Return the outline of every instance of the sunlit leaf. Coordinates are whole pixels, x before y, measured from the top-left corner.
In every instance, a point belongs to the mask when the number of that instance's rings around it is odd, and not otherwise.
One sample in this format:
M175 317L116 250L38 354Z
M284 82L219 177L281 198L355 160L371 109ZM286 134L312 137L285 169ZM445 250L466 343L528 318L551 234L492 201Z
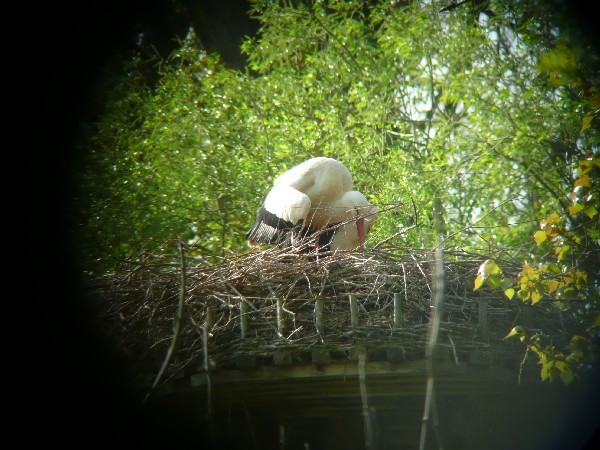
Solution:
M542 294L538 291L536 290L531 292L531 298L532 304L536 304L542 297Z
M511 330L505 337L504 339L507 339L511 337L516 335L520 336L524 334L525 333L523 328L520 326L516 326L511 329Z
M528 264L524 262L522 272L527 276L529 280L535 280L539 279L539 271L532 267Z
M487 277L491 275L497 275L501 273L502 272L500 268L495 262L494 260L489 259L484 262L480 267L478 273L484 277Z
M483 285L484 279L480 274L478 274L475 279L474 286L474 290L476 290L480 288Z
M540 223L542 226L548 224L557 224L561 222L560 216L556 213L551 213L543 220Z
M510 299L512 299L515 293L515 290L513 288L509 288L504 291L504 292L506 296Z
M561 284L559 281L551 279L547 281L548 293L550 294L554 292L559 288Z
M556 247L555 249L555 253L557 257L557 260L560 261L564 259L568 254L569 249L570 251L570 246L566 245L564 246Z
M568 209L570 215L574 215L583 210L585 206L579 203L575 203L571 205L570 205Z
M537 231L534 235L534 239L536 243L538 246L542 244L543 242L547 240L547 236L545 231L541 230L539 231Z
M588 206L590 207L585 208L583 212L591 219L597 215L598 214L598 210L592 205Z

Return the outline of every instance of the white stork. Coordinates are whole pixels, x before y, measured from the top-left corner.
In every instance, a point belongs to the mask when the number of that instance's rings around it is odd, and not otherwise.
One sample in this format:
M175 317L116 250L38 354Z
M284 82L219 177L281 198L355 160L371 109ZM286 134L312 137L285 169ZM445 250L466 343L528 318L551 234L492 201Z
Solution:
M348 169L340 162L334 159L323 157L316 157L308 160L282 174L276 178L273 187L258 212L254 223L245 236L251 246L263 244L295 245L303 238L319 233L315 238L317 250L344 250L363 247L365 236L377 217L377 209L373 204L369 203L363 194L353 189L353 179Z

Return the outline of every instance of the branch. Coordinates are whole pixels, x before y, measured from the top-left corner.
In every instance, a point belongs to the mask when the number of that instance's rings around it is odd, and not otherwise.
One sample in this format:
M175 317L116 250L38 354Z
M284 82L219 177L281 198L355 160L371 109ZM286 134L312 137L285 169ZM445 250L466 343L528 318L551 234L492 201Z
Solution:
M416 228L418 225L418 217L416 207L413 199L411 197L411 202L413 206L414 215L415 221L415 223L409 227L403 229L395 233L383 240L376 244L373 248L376 249L380 247L383 244L400 235L405 233L410 230Z

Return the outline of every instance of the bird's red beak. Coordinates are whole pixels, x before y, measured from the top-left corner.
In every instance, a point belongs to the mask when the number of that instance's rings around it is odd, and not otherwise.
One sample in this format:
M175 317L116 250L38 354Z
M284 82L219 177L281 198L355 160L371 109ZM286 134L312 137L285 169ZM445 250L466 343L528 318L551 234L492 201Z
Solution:
M364 227L364 219L363 217L359 217L356 221L357 231L360 244L360 248L362 249L364 245L365 232Z

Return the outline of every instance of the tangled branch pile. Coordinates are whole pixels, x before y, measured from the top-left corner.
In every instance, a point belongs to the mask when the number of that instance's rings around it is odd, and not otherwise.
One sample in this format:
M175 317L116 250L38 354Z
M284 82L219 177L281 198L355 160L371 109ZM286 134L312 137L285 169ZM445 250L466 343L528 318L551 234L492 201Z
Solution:
M341 252L317 259L288 253L279 249L248 253L211 264L199 256L146 255L139 261L126 263L117 271L95 280L91 286L91 293L102 309L102 326L137 363L139 373L149 378L157 373L173 340L174 328L178 336L175 352L167 371L169 377L183 369L197 371L209 360L212 368L234 368L237 358L251 356L260 364L272 364L275 351L286 350L294 363L310 361L310 352L316 348L326 349L335 359L349 359L357 345L367 349L371 360L393 348L396 359L422 359L427 337L432 287L432 255L424 251L388 247L357 252ZM503 298L501 291L473 290L473 281L483 258L465 254L445 254L445 302L439 345L452 361L466 361L473 350L484 350L492 353L495 361L518 363L523 348L502 339L514 325L527 320L526 305ZM531 316L529 326L560 330L557 314L550 309L536 308L535 316ZM315 311L317 299L323 299L322 329L316 324ZM350 295L358 306L358 325L351 320ZM246 317L246 329L242 338L240 310ZM180 323L174 327L178 311L182 311ZM401 311L396 310L396 323L394 313L394 298Z

